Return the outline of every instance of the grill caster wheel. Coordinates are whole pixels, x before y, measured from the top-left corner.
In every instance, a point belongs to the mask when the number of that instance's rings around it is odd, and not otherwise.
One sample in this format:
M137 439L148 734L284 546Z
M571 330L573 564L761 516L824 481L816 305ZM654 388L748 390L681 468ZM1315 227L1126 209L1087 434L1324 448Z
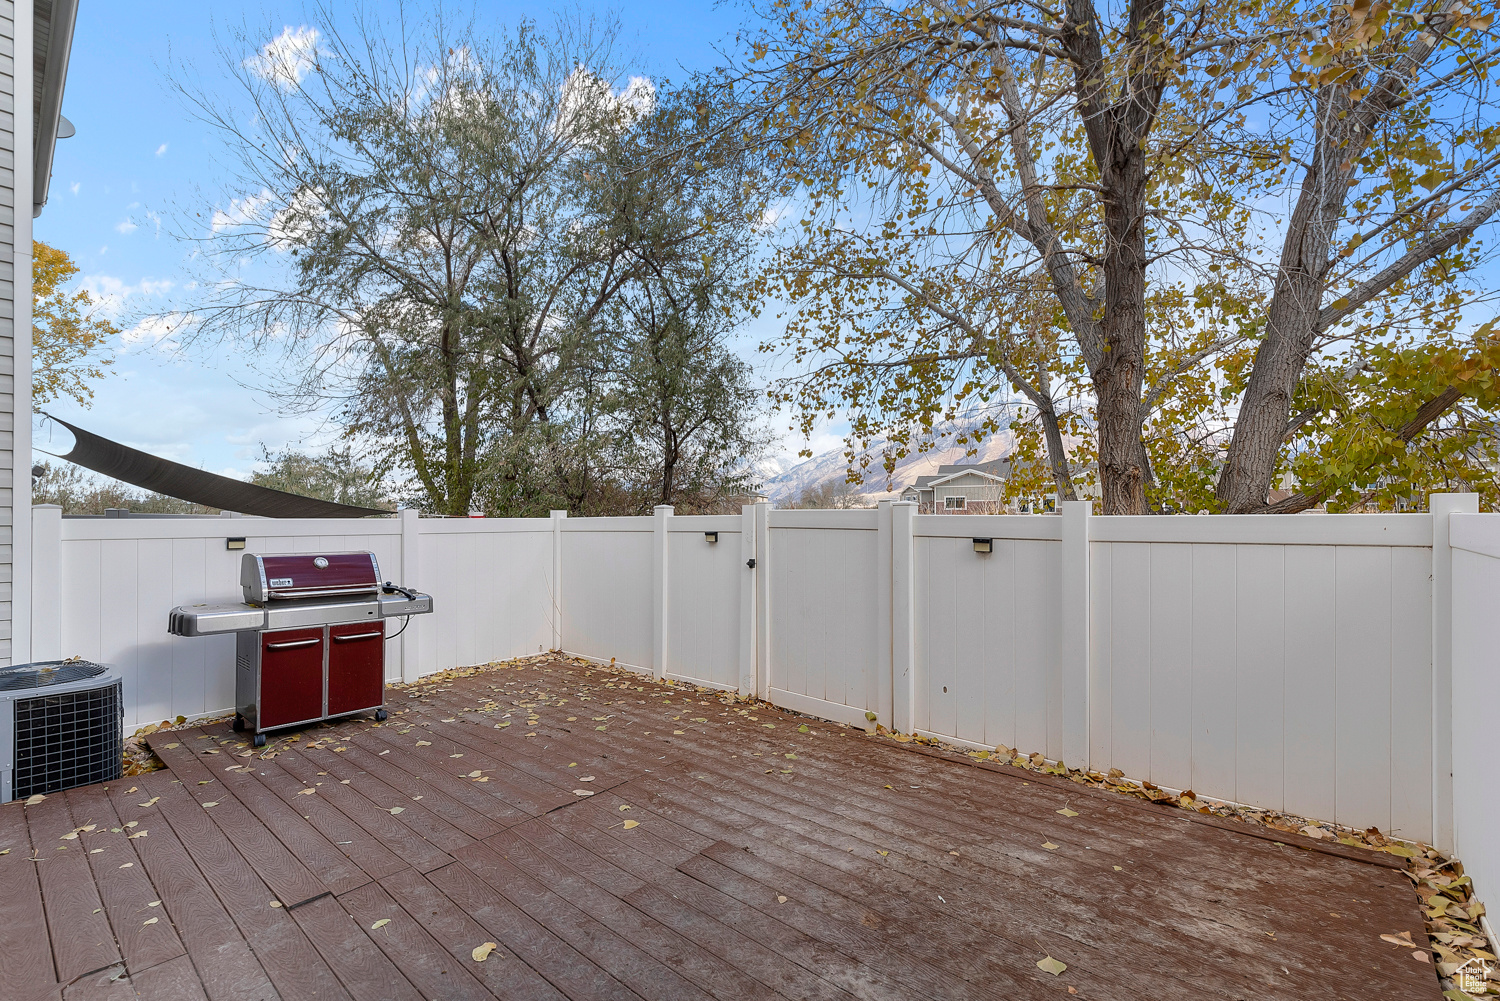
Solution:
M385 721L388 717L388 712L384 709L378 709L375 713L375 717L376 721Z
M263 734L256 734L253 738L253 746L258 748L266 745L266 736Z
M234 732L243 732L247 723L241 714L236 714L232 724Z

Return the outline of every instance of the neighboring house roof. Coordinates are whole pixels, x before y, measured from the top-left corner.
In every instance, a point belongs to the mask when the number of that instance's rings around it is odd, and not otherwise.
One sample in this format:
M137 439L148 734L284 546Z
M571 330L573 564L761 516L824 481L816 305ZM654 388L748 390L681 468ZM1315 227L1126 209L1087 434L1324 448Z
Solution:
M996 484L1004 484L1005 477L984 471L974 467L960 467L959 471L954 472L933 478L929 484L929 488L934 488L940 485L958 485L965 477L978 478L981 482L975 485Z
M47 200L56 140L73 135L73 127L61 114L64 87L77 13L77 0L34 0L33 91L32 105L34 146L33 218L39 216Z

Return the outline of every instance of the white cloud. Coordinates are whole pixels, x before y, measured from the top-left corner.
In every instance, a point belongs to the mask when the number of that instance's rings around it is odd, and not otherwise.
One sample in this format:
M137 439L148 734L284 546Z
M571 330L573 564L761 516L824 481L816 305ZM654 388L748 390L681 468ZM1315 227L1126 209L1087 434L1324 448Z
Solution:
M176 284L170 279L157 280L146 278L133 285L111 275L96 274L85 276L79 283L81 288L89 292L101 313L113 319L123 314L128 299L138 296L154 296L170 291Z
M279 250L286 250L309 239L326 216L323 200L323 189L312 190L304 188L296 193L287 207L277 211L273 216L267 228L267 243Z
M154 156L160 157L164 155L168 148L168 143L162 143L157 149Z
M227 209L215 209L212 219L212 228L214 232L221 232L259 220L262 210L274 199L269 189L263 188L259 195L248 195L241 199L231 199Z
M655 109L656 93L654 83L648 78L633 75L622 90L615 92L609 82L582 66L577 66L562 84L555 128L563 135L591 127L599 120L596 115L613 115L620 129L627 128Z
M305 25L297 28L286 26L281 34L263 47L258 55L245 60L244 65L259 77L281 88L290 89L298 85L316 63L318 41L321 33Z
M131 220L127 218L119 223L115 228L122 234L128 235L139 227Z
M70 187L71 192L76 196L79 192L81 187L81 182L74 182Z

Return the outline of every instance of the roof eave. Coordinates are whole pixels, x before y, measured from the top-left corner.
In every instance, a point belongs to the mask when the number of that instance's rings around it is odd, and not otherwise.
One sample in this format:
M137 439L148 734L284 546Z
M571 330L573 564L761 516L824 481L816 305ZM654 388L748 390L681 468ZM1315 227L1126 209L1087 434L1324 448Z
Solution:
M53 0L51 14L47 58L42 85L34 148L33 218L38 217L47 202L71 47L77 13L77 0Z

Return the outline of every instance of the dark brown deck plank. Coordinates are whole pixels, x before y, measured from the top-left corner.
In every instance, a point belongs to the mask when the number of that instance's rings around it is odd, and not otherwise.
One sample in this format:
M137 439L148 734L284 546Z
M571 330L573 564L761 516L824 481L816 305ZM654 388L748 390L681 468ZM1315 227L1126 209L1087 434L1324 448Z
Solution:
M492 993L509 1001L563 1001L565 995L514 954L504 942L482 963L473 962L472 949L492 939L492 933L480 925L462 908L441 891L423 875L407 869L383 881L382 889L436 941L445 947L451 956Z
M166 772L157 772L144 777L144 789L160 799L155 804L231 916L279 995L285 999L349 999L349 995L292 918L288 907L208 815L217 807L207 809ZM283 872L284 861L273 859L268 862L277 875ZM248 811L241 807L242 816L254 821Z
M6 892L0 893L0 980L19 995L42 997L59 990L37 870L44 863L32 861L32 844L23 804L19 801L0 805L0 856L0 884Z
M573 871L586 876L611 894L681 935L690 938L697 946L785 998L848 1001L853 996L759 942L720 922L712 911L695 910L687 902L606 860L605 855L635 852L635 848L620 844L602 847L602 855L593 851L607 836L581 821L588 807L578 807L537 822L517 827L514 831Z
M40 861L36 862L58 981L65 985L86 974L123 962L94 880L81 834L74 831L75 825L65 795L55 794L24 808L36 856Z
M138 996L153 1001L208 1001L198 973L188 955L176 958L131 974L130 981ZM259 997L247 994L246 1001L262 1001Z
M329 750L302 748L299 752L309 763L343 782L347 778L348 787L369 801L375 808L384 812L445 853L450 855L454 849L471 843L476 839L427 807L425 802L428 797L420 783L412 783L413 793L387 783L382 775L367 769L368 760ZM497 831L486 829L486 836Z
M484 964L445 948L416 920L379 885L370 884L339 897L338 902L370 939L425 998L442 998L451 1001L485 1001L493 996L490 990L472 975L469 968L480 969Z
M523 912L462 863L458 863L427 874L429 881L466 912L498 943L503 943L520 960L547 979L552 985L573 1001L638 1001L638 995Z
M202 755L203 738L214 736L187 730L154 735L150 744L181 780L183 788L199 803L215 802L217 806L206 811L212 822L228 835L232 844L253 863L255 869L288 907L339 889L352 889L369 879L303 819L251 777L226 771L212 772L196 759L201 755L210 757L218 766L253 761L220 754ZM232 791L225 783L233 777L242 780L245 788Z
M62 995L64 1001L135 1001L138 995L122 965L118 965L78 977L64 988Z
M309 770L305 779L291 773L286 766L290 752L284 752L273 760L257 761L246 776L254 778L292 810L306 811L302 818L312 825L326 842L361 870L369 880L378 880L407 867L407 863L357 823L350 820L330 798L348 792L337 778ZM336 888L330 883L336 894L347 893L356 887ZM314 793L306 794L305 789L315 789ZM328 883L327 877L317 873Z
M485 843L461 849L459 860L534 920L644 998L670 997L706 1001L709 996L628 939L621 936L571 903L551 888L531 878Z
M97 824L95 831L82 833L79 839L127 969L132 972L156 966L187 954L134 847L152 836L148 825L124 829L103 786L95 785L69 790L66 795L76 825ZM167 833L158 829L157 836Z
M332 805L347 822L350 838L363 838L385 850L404 865L392 868L387 877L407 866L424 873L451 863L452 857L355 789L353 779L346 782L335 773L320 768L296 751L284 751L271 762L296 780L309 784L324 778L330 781L320 788L321 801ZM332 838L346 826L327 816L324 821L329 825L328 836Z
M388 755L370 751L353 740L348 740L343 746L349 747L346 752L304 749L304 754L321 756L312 760L325 761L332 757L340 758L347 768L353 768L370 775L406 799L422 803L422 812L435 816L470 840L477 840L500 831L510 821L495 822L447 793L442 776L412 773L387 760Z
M726 968L722 961L703 950L692 941L635 909L545 853L514 829L486 839L485 844L530 879L556 893L580 911L623 938L627 938L660 962L711 996L726 999L768 999L774 996L769 988L732 968Z
M343 987L357 998L378 997L392 1001L422 1001L421 996L402 972L371 940L365 929L345 911L335 897L324 897L292 911L292 915L303 932L318 950Z
M137 829L153 830L147 837L130 842L139 862L131 867L144 867L168 917L191 959L210 1001L275 999L279 996L240 930L166 820L142 777L120 780L107 787L111 803L120 821L138 821Z

